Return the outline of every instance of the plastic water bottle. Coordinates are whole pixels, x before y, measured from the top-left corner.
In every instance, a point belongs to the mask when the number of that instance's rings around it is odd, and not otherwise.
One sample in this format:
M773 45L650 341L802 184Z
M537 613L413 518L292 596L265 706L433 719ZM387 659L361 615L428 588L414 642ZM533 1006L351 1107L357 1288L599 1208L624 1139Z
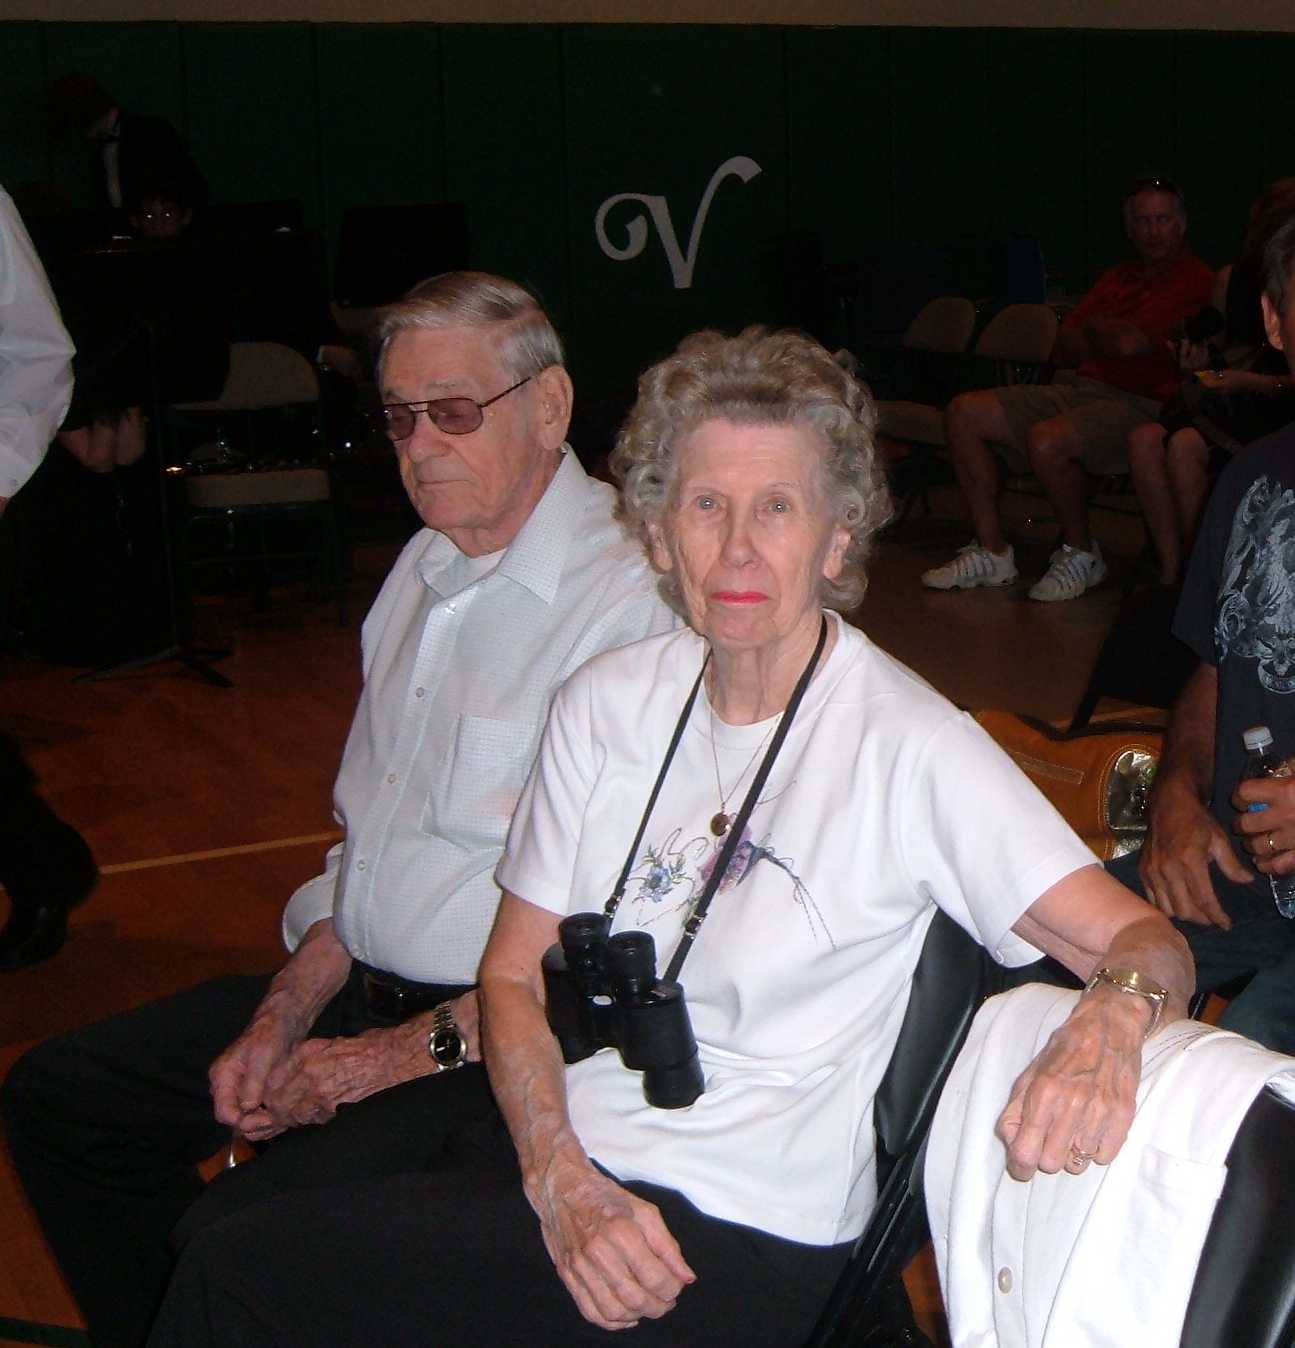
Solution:
M1243 731L1243 741L1248 754L1242 779L1265 777L1291 777L1295 764L1280 758L1276 751L1272 734L1268 726L1260 725ZM1287 919L1295 918L1295 873L1281 875L1271 874L1269 878L1276 906L1280 914ZM1248 812L1265 811L1268 807L1265 803L1256 802L1247 806Z

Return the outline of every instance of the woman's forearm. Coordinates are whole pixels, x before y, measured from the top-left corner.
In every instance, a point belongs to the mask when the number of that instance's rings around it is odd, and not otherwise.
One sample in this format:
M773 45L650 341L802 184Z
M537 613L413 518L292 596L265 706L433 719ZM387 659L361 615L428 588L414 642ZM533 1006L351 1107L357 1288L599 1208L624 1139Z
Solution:
M497 974L483 964L480 997L482 1010L484 1055L494 1094L515 1145L528 1194L549 1177L554 1168L565 1164L588 1165L587 1158L571 1126L567 1110L564 1069L558 1045L549 1028L535 983Z

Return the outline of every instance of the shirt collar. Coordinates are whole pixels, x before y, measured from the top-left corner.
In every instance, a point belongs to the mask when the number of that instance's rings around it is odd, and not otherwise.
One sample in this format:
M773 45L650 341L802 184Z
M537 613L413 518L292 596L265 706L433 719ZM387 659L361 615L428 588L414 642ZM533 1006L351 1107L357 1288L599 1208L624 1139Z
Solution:
M570 545L576 540L594 487L575 454L564 444L559 466L543 495L504 553L495 571L525 587L546 604L551 604L556 596ZM429 540L415 568L424 585L445 597L466 585L466 559L445 535L430 530Z

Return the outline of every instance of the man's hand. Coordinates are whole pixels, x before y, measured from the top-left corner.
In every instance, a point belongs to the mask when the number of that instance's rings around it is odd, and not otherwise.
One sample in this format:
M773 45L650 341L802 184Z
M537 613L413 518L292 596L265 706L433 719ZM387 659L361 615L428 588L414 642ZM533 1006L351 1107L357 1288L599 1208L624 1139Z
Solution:
M559 1275L585 1318L605 1330L632 1328L641 1318L658 1318L671 1311L682 1288L697 1279L654 1205L638 1198L585 1161L576 1162L555 1157L540 1179L526 1185L527 1195L540 1220L545 1245Z
M1122 1145L1134 1116L1143 1040L1152 1009L1145 1000L1116 990L1098 987L1081 998L1070 1018L1053 1033L1043 1051L1015 1082L1007 1105L995 1129L1007 1148L1007 1170L1013 1178L1024 1182L1037 1171L1082 1173L1091 1159L1108 1165Z
M240 1132L252 1142L265 1141L295 1126L328 1122L342 1103L353 1103L385 1089L439 1070L426 1049L433 1019L430 1011L394 1027L369 1030L357 1036L304 1039L271 1065L255 1103L246 1107L236 1122ZM480 1061L477 996L474 990L451 1002L457 1025L467 1047L468 1061Z
M244 1033L213 1062L208 1074L215 1115L219 1122L243 1132L250 1140L259 1141L275 1134L263 1131L265 1121L257 1118L270 1074L282 1065L299 1042L302 1034L286 1016L267 1008L258 1013ZM250 1131L246 1121L254 1121Z
M1209 866L1213 862L1226 877L1242 885L1254 878L1234 853L1231 840L1203 804L1189 791L1164 790L1155 798L1150 834L1142 849L1139 872L1146 895L1166 916L1229 930L1232 924L1216 896ZM1290 835L1295 845L1295 826Z
M1232 826L1246 851L1254 857L1256 869L1265 874L1285 874L1295 870L1295 777L1246 779L1238 783L1231 800L1238 813ZM1263 804L1267 809L1251 811L1248 807L1253 804Z

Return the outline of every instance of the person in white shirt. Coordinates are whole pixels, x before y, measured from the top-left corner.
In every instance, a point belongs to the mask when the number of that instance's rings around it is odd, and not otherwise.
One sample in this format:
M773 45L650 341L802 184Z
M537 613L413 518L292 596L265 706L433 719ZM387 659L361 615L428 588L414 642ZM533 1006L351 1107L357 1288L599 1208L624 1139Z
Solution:
M0 187L0 512L39 466L69 407L73 386L72 361L74 347L63 324L46 275L11 197Z
M43 268L12 198L0 187L0 514L40 465L70 403L73 386L72 359L74 351ZM68 909L88 895L97 873L89 848L74 828L56 816L36 790L34 777L15 743L0 735L0 883L9 895L9 918L0 930L0 973L16 970L52 957L65 941Z
M982 730L832 611L859 605L869 542L890 508L875 454L871 397L811 338L755 328L733 339L703 332L646 373L613 461L624 472L623 506L690 627L595 657L560 689L496 877L505 893L480 972L487 1066L508 1134L491 1151L477 1135L452 1167L348 1188L344 1230L328 1222L328 1196L313 1193L206 1228L185 1250L154 1329L153 1348L285 1344L602 1344L613 1329L644 1345L737 1344L783 1348L804 1342L876 1200L872 1101L900 1031L910 979L938 905L1007 965L1024 964L1035 946L1052 952L1093 985L999 1107L1012 1173L1083 1169L1116 1153L1131 1116L1143 1035L1161 1012L1183 1015L1192 974L1183 938L1118 884ZM643 1027L670 1014L620 969L651 936L667 982L683 985L697 1047L693 1070L677 1020L667 1020L658 1057ZM540 970L561 935L569 970L588 970L600 945L572 941L574 915L582 928L613 922L604 978ZM573 1052L565 1069L545 1006ZM452 1250L419 1236L453 1227Z
M363 627L364 686L338 775L334 806L346 839L329 853L324 873L292 896L283 919L290 959L273 979L224 979L42 1046L15 1067L5 1093L9 1142L25 1185L98 1345L140 1343L170 1268L166 1236L190 1207L186 1229L286 1189L423 1165L448 1123L493 1111L477 1040L476 971L500 895L493 874L556 687L591 655L674 625L640 550L612 517L613 491L588 477L564 442L573 396L558 336L530 293L502 278L462 271L431 279L384 312L377 329L384 415L406 490L425 525L399 557ZM230 1139L231 1133L266 1149L204 1190L192 1166Z

